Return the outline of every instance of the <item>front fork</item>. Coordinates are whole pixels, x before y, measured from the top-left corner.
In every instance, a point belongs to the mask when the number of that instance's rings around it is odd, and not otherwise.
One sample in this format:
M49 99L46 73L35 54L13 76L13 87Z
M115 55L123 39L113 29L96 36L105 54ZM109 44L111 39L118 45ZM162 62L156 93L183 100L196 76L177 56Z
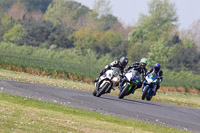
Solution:
M97 82L95 86L96 86L96 90L99 90L100 85L102 84L104 80L100 80L102 81ZM112 88L112 83L110 81L110 84L106 91L104 92L106 93L110 93L110 92Z
M122 88L125 82L126 82L126 78L122 79L122 81L119 86L120 92L122 91Z
M133 86L133 84L129 83L130 87L129 85L129 93L131 89L131 88L132 88L131 94L132 93L134 93L134 92L137 87L137 86L136 84L134 88L131 87L134 87ZM120 94L122 90L122 88L124 84L127 80L125 77L120 84L119 88L120 90Z

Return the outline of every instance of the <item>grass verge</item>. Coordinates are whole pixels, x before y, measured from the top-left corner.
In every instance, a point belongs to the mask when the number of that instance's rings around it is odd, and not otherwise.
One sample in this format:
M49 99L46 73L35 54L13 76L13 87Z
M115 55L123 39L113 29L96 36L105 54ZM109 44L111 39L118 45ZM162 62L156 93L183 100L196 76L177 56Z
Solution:
M147 123L134 120L127 119L111 116L89 111L74 108L53 103L50 103L37 100L24 98L1 93L0 96L0 123L1 129L0 127L0 132L21 132L19 133L28 132L49 132L47 133L56 132L79 133L85 132L100 133L114 132L123 133L128 133L132 132L137 133L160 133L158 132L167 133L182 133L186 132L186 131L165 127L155 125Z
M91 91L91 93L94 89L94 84L82 82L75 81L64 79L56 78L48 76L43 76L33 75L25 73L18 72L6 70L4 69L0 69L0 78L6 79L13 80L28 82L36 83L41 84L53 86L63 87L66 88L78 89L86 91ZM198 94L185 93L175 92L168 92L158 91L156 96L154 97L153 97L152 101L160 102L165 103L190 107L200 108L200 95ZM142 95L141 89L137 89L134 95L129 95L128 97L132 98L141 99L141 95ZM110 93L117 96L119 92L117 88L116 90Z

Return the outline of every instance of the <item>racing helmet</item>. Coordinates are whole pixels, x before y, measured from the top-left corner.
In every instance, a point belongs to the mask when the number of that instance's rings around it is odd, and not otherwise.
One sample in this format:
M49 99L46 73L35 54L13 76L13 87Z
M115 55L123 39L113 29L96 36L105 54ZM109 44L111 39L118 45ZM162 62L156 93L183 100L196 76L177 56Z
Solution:
M158 63L157 62L154 66L155 71L158 72L160 69L160 64Z
M148 60L146 58L142 58L140 61L140 63L142 63L146 65L148 64Z
M120 66L125 67L128 63L128 58L124 56L120 58L119 62Z

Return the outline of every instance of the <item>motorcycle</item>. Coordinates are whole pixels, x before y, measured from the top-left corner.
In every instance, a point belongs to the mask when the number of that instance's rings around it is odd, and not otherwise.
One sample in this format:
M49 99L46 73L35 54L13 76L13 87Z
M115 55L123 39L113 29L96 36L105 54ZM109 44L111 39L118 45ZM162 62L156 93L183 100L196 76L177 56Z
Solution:
M149 74L145 77L146 80L144 82L144 87L142 89L142 93L143 91L142 96L142 100L145 100L146 97L146 100L150 101L152 98L154 96L157 85L158 77L156 73L151 73Z
M95 83L95 90L93 91L93 95L97 97L99 97L103 94L112 92L111 91L111 89L115 90L113 89L117 86L118 86L121 79L121 76L122 74L120 69L115 67L110 68L112 69L106 71L99 79L99 81Z
M122 83L122 87L118 97L119 97L119 99L125 98L123 97L126 96L132 93L132 94L134 93L136 88L137 88L138 84L141 84L140 75L138 71L134 70L131 70L126 73L122 82L125 82L123 83Z

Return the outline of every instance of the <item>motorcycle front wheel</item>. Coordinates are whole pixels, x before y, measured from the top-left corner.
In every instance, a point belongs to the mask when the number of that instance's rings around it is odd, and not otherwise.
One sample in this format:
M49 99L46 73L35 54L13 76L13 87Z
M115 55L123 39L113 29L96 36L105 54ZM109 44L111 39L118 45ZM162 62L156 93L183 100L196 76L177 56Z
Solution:
M123 99L124 97L127 93L129 89L130 85L128 83L126 86L122 88L122 91L119 95L119 99Z
M93 92L93 96L96 96L97 92L96 88Z
M150 101L152 97L145 98L148 100L146 101Z
M150 86L146 85L142 94L142 100L144 100L147 94L147 92L149 87Z
M96 96L99 97L103 94L104 94L106 90L109 86L110 85L107 81L102 87L97 90Z

